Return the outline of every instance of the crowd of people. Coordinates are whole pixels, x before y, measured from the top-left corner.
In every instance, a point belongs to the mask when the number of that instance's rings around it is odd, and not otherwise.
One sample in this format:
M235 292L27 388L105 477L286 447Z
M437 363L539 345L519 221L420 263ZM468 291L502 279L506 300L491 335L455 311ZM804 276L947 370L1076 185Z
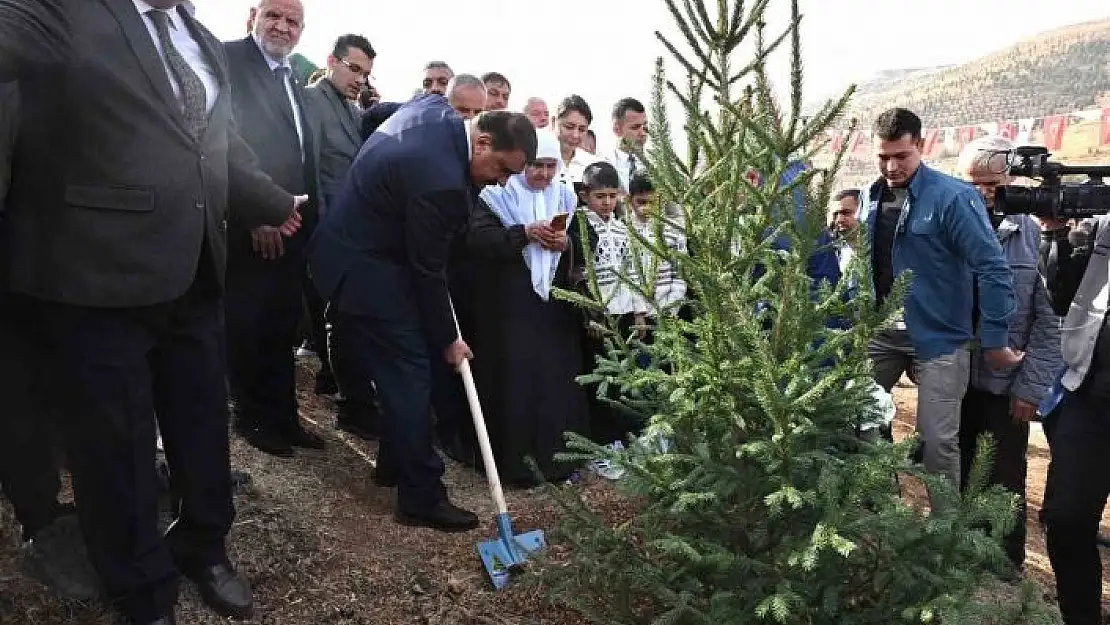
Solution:
M326 433L306 426L297 411L297 353L319 357L314 390L335 400L338 429L378 443L373 483L397 490L396 521L446 531L473 530L479 518L452 503L443 482L443 454L480 471L469 407L455 368L471 358L499 469L509 485L573 481L582 469L620 480L621 467L597 461L584 468L554 460L569 430L617 448L644 427L576 381L597 360L605 321L647 342L660 315L696 316L696 293L688 293L681 266L633 258L636 236L686 254L679 210L661 231L651 225L656 199L642 160L648 114L640 101L624 97L610 109L616 148L598 152L591 106L574 94L549 107L541 97L528 97L515 113L511 81L501 73L457 74L443 61L428 62L412 98L386 102L371 83L377 52L361 34L340 35L318 76L299 77L289 62L306 22L301 0L260 0L250 13L246 38L220 43L180 0L0 0L0 383L6 404L0 427L0 483L22 527L29 570L66 596L106 598L128 624L173 625L179 575L195 583L205 603L222 616L246 618L253 612L252 590L227 557L226 538L234 516L228 424L248 445L277 458L327 449ZM995 136L967 145L955 179L922 163L922 120L906 109L891 109L874 123L875 151L881 176L872 186L838 193L813 281L841 281L855 252L872 250L870 284L881 301L904 271L914 276L902 317L870 342L875 381L888 391L906 373L918 384L917 424L925 467L964 487L982 432L995 437L992 481L1024 496L1029 422L1043 419L1054 454L1043 516L1067 625L1101 622L1101 572L1095 539L1109 487L1095 465L1110 436L1096 405L1107 387L1110 340L1103 336L1108 275L1102 219L1080 224L994 213L994 189L1009 182L1001 154L1014 146ZM556 289L589 292L588 264L606 312L587 311L553 295ZM1005 545L1016 573L1024 566L1024 507ZM59 503L62 470L73 476L74 504ZM155 469L160 440L169 483ZM168 520L159 513L167 490L174 504ZM77 109L58 93L85 93ZM786 184L810 164L792 163Z

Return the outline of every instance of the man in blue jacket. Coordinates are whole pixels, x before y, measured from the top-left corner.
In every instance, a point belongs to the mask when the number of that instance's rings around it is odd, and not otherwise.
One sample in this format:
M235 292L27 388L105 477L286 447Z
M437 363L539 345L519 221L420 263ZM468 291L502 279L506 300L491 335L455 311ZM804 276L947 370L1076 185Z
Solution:
M521 113L492 112L465 123L441 95L431 94L414 98L390 117L361 148L335 204L327 210L310 246L310 266L321 295L335 307L336 338L350 350L349 379L366 381L349 392L371 394L370 380L375 380L384 418L374 481L381 486L398 486L397 521L449 531L469 530L479 525L476 516L449 503L441 478L445 466L434 450L430 414L431 358L442 358L455 368L472 353L455 328L445 272L450 242L465 225L473 202L482 186L504 181L534 159L538 139L529 119Z
M992 369L1003 370L1019 365L1022 355L1009 347L1009 323L1014 311L1014 295L1010 270L979 193L968 184L922 165L922 122L916 114L901 107L882 112L874 124L874 144L882 178L871 186L865 200L875 294L880 302L888 297L897 275L912 271L912 281L904 303L904 315L891 326L879 332L869 346L876 382L889 392L904 372L914 370L918 383L917 428L923 443L923 457L926 470L947 476L957 486L960 482L961 464L959 442L961 404L970 376L970 349L974 338L973 309L979 308L979 341L985 363Z

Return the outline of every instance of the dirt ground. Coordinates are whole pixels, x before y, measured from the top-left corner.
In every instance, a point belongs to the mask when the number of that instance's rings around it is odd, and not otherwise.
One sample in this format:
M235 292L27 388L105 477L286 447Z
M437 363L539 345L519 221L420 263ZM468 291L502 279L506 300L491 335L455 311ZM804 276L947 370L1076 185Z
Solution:
M294 460L267 457L237 440L233 442L233 465L249 472L254 481L237 498L238 517L229 543L233 560L249 578L256 592L257 610L253 623L269 625L585 625L579 617L549 606L538 591L515 587L497 593L489 589L474 549L476 542L494 536L493 509L483 477L449 463L446 480L455 500L489 520L477 531L452 535L398 526L392 522L392 491L373 486L367 477L373 462L373 446L335 431L333 406L308 392L301 392L302 413L331 443L327 451L299 453ZM0 625L109 625L113 622L98 605L87 606L64 602L22 574L17 528L7 505L0 505ZM1030 548L1027 561L1028 575L1043 586L1047 597L1054 596L1052 576L1036 514L1041 502L1048 451L1039 432L1031 443L1028 487ZM552 528L556 520L554 504L538 491L509 491L508 498L518 530ZM181 625L214 625L225 622L204 608L193 589L185 583L178 608ZM899 411L898 436L912 431L915 391L908 385L895 390ZM589 498L602 506L611 493L604 484L586 483Z

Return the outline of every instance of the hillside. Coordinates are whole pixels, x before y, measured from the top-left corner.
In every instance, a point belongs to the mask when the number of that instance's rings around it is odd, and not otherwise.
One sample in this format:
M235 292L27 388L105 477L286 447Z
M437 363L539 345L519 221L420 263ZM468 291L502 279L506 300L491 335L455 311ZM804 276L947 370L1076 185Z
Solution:
M1093 106L1110 91L1110 19L1075 25L1044 33L963 65L937 68L887 71L860 85L849 114L867 123L885 108L897 105L909 108L920 114L927 125L934 127L1018 119L1070 112Z

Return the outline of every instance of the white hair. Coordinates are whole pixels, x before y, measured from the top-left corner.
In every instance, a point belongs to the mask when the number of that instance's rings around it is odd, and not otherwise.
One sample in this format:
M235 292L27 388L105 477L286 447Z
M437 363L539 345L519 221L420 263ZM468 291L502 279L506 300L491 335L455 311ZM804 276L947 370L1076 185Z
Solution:
M1015 146L1011 140L1002 136L995 135L978 138L967 144L958 156L956 170L960 175L969 172L979 172L1002 173L1006 170L1007 157L1004 153L1013 150Z

